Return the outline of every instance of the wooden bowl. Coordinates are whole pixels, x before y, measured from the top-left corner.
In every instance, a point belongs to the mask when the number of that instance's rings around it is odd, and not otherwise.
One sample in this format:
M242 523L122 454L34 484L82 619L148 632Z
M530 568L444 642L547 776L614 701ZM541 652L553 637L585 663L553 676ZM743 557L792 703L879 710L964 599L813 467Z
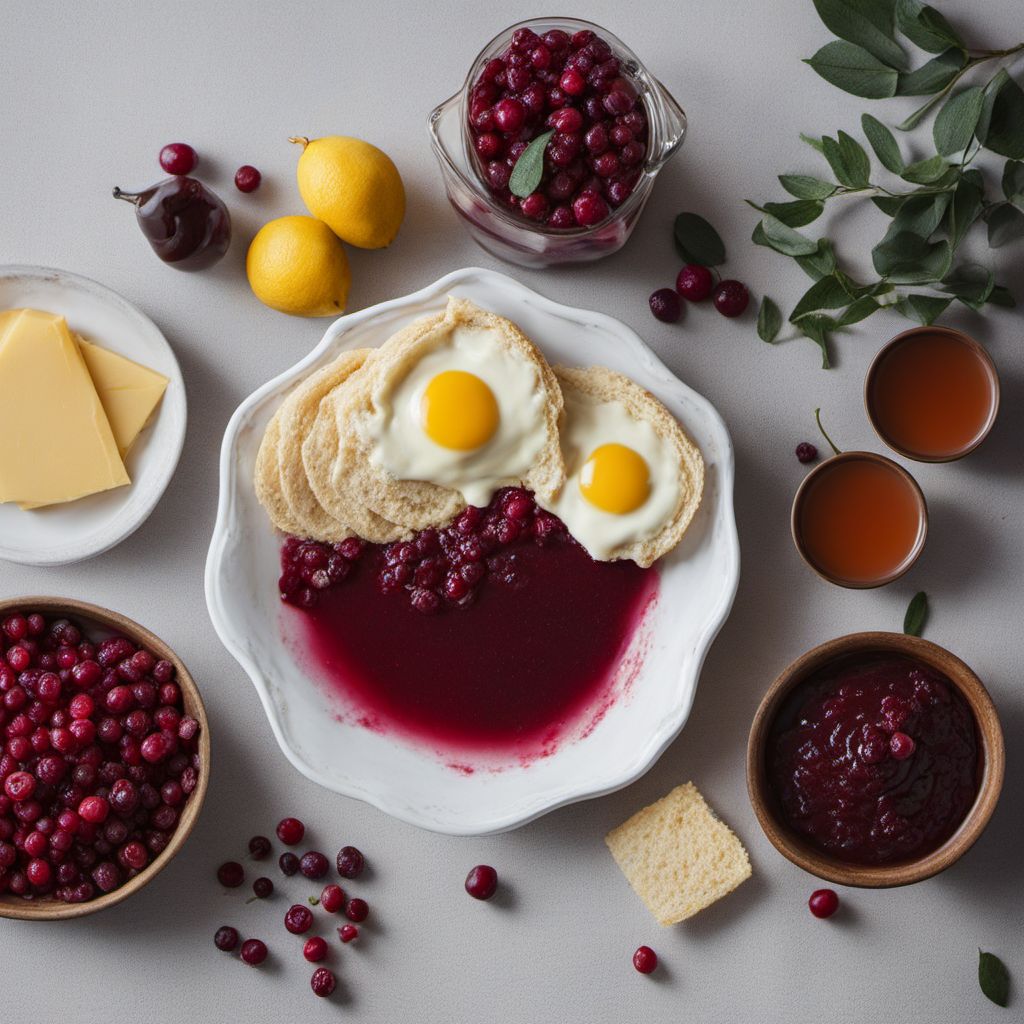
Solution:
M118 888L84 903L68 903L49 897L29 899L7 893L0 896L0 917L28 920L44 920L78 918L100 911L127 899L146 885L171 861L185 843L199 816L207 789L210 766L210 739L207 715L198 688L182 661L168 645L148 630L122 614L85 602L63 598L29 596L20 598L0 600L0 619L16 611L37 612L71 619L82 626L90 639L99 634L121 634L149 650L157 659L165 659L174 665L176 673L175 681L181 689L185 712L200 723L198 747L201 763L198 784L186 801L168 846L137 875Z
M988 692L973 671L952 653L927 640L902 634L882 632L863 632L843 636L816 647L793 662L771 684L756 713L749 736L747 755L747 786L754 811L769 841L791 862L822 879L847 886L878 888L901 886L917 882L941 872L961 857L978 839L994 811L1003 782L1005 766L1004 742L998 716ZM880 866L859 865L836 859L808 843L785 823L767 773L767 748L773 722L787 696L799 685L827 664L850 655L875 653L904 655L922 663L944 675L962 695L973 713L980 748L981 774L977 795L961 825L939 848L915 860Z

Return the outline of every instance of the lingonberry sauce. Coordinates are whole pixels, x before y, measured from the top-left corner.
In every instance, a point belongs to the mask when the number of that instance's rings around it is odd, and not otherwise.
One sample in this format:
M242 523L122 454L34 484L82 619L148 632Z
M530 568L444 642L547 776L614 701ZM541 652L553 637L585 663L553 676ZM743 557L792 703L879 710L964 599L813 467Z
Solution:
M940 847L964 820L977 793L980 764L976 728L970 708L947 678L924 665L902 657L875 656L830 666L796 690L781 711L774 726L768 769L783 815L792 828L823 851L844 861L872 865L892 864L925 855Z
M596 562L567 533L559 520L536 507L527 492L512 488L498 493L487 509L469 508L445 531L426 531L411 541L389 546L364 545L322 589L308 582L325 569L309 544L286 543L283 553L282 598L296 608L299 643L306 656L367 725L443 748L531 757L550 751L561 737L609 700L618 670L643 613L657 592L657 573L628 561Z

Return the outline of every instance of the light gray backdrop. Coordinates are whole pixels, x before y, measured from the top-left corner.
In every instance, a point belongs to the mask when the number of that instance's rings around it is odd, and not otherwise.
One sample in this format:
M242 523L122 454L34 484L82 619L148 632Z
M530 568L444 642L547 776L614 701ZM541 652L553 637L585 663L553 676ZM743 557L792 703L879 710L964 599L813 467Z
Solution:
M837 92L800 62L830 38L807 0L619 3L591 0L570 12L604 24L632 46L684 105L692 126L684 148L663 174L631 243L617 256L585 268L513 273L547 295L618 316L640 332L676 373L720 408L736 441L743 577L733 614L711 651L687 728L655 768L627 791L559 811L508 836L476 841L430 836L308 783L280 755L248 679L221 646L206 616L202 570L216 507L219 438L236 404L315 345L327 323L284 317L259 305L242 273L247 240L265 219L302 210L294 183L294 134L351 134L376 141L396 159L409 189L409 217L388 252L353 252L352 309L408 292L461 265L500 266L469 241L446 202L424 128L429 108L456 90L479 46L508 23L538 13L537 4L200 2L51 4L0 0L0 262L42 263L86 274L121 292L155 319L175 348L188 384L190 427L180 467L158 510L135 536L103 557L63 570L0 566L0 596L39 592L80 597L126 611L179 649L202 686L214 728L214 774L204 815L185 850L155 884L118 909L73 924L0 922L0 1018L28 1020L489 1022L772 1021L992 1022L1020 1017L1020 986L1012 1012L989 1005L976 988L977 947L998 951L1024 986L1022 859L1021 543L1022 315L1003 311L954 317L989 345L1003 373L1004 411L989 444L960 465L914 468L932 507L932 531L925 554L908 578L880 592L845 592L819 581L798 560L787 532L790 501L803 472L792 447L814 433L812 410L820 405L841 446L879 448L861 407L861 383L871 356L903 323L878 316L840 340L835 371L823 373L809 341L768 348L754 334L753 309L738 323L697 307L676 327L652 320L645 299L679 269L669 238L673 215L683 209L703 212L727 239L730 273L791 303L807 283L791 262L747 242L755 217L742 198L780 198L775 173L823 170L797 133L856 129L867 102ZM817 642L854 629L899 628L908 597L923 587L933 600L927 635L967 659L992 689L1007 729L1009 775L1001 804L987 833L964 862L937 879L897 892L843 891L843 916L820 923L805 910L815 880L785 862L763 838L748 804L742 769L748 725L767 683L791 659ZM221 893L213 869L286 813L303 817L317 846L357 843L374 863L373 877L359 887L374 907L364 942L335 956L348 1002L316 1000L297 940L282 929L285 898L244 907L241 892ZM691 778L749 846L755 876L734 895L682 926L662 931L627 886L602 844L604 833L642 805ZM201 175L229 201L237 232L231 252L216 269L188 276L160 264L111 190L157 181L159 146L183 138L202 153ZM942 4L977 46L1011 46L1024 29L1016 1ZM274 961L258 972L217 953L211 936L226 921L269 941ZM494 863L513 894L504 906L477 904L461 892L466 869L478 861ZM831 225L844 253L864 252L884 229L879 214L842 214ZM655 946L664 966L649 980L634 973L629 956L640 942ZM230 183L239 164L254 163L265 175L260 192L242 197ZM1021 245L1000 254L1020 288ZM876 108L889 121L912 100Z

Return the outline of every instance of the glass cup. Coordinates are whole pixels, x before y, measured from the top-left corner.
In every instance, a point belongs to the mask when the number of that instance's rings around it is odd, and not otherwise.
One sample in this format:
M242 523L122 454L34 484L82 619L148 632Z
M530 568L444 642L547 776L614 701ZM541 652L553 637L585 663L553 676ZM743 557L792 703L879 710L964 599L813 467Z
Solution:
M616 252L628 240L648 198L659 170L683 143L687 126L686 117L679 104L624 43L605 29L580 19L550 17L526 20L510 26L493 38L477 55L460 91L436 107L429 116L428 126L450 203L467 224L472 237L487 251L505 261L534 268L556 264L593 261ZM589 29L604 39L622 62L624 74L634 82L648 121L647 151L633 192L597 226L557 229L527 220L498 201L478 173L467 114L469 94L484 64L507 49L513 32L525 26L540 35L555 28L572 32Z

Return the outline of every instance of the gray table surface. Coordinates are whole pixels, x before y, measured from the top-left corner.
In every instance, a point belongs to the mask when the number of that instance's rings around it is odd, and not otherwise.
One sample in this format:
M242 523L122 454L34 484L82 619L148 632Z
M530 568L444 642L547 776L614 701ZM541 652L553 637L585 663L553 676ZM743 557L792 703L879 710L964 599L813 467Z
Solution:
M84 598L129 612L181 651L202 686L213 724L215 765L205 811L186 849L152 886L115 910L66 925L0 921L0 1019L44 1021L578 1021L993 1021L1019 1019L1024 979L1022 836L1024 713L1020 611L1024 501L1020 460L1024 382L1020 312L953 316L988 344L1003 372L1004 411L989 444L963 464L913 468L932 505L932 533L922 559L907 578L879 592L846 592L819 581L799 561L788 535L788 508L803 471L792 455L796 441L814 436L812 409L820 405L842 446L879 448L861 407L862 377L874 351L903 324L880 315L839 341L837 369L822 373L809 341L768 348L755 337L752 313L734 323L700 307L676 327L654 322L645 307L648 292L674 279L670 221L681 208L704 212L728 241L731 274L790 302L806 284L798 268L747 241L754 219L743 197L777 198L776 172L822 170L797 133L856 129L866 102L837 92L800 63L829 38L808 0L618 3L596 0L575 9L627 39L687 109L692 129L680 156L666 168L633 239L622 252L592 267L512 272L550 297L609 312L635 327L678 375L718 405L735 439L742 580L733 612L710 653L687 728L647 776L623 792L561 810L507 836L463 841L423 833L305 781L280 754L248 678L220 645L206 614L202 571L216 506L219 440L231 412L248 393L311 349L327 324L274 314L252 298L242 271L247 240L266 218L302 210L294 184L293 134L354 134L380 143L398 162L410 195L407 223L389 252L353 252L352 309L412 291L460 265L501 266L470 242L446 202L424 128L429 107L455 91L480 44L536 5L328 3L35 3L2 0L0 251L1 261L53 265L94 277L129 298L155 319L175 348L187 381L190 417L183 459L162 503L138 534L100 558L64 569L0 568L0 597L40 591ZM748 803L742 770L748 725L772 676L807 647L850 630L900 627L908 597L923 587L933 600L927 635L965 658L988 684L1002 713L1009 749L1007 786L991 827L965 860L938 878L898 892L843 891L844 914L829 923L812 919L804 904L816 881L781 858L762 836ZM334 955L346 999L320 1002L308 991L309 968L281 924L286 896L253 906L217 887L212 870L286 813L304 818L317 845L358 844L375 864L361 889L375 909L363 943ZM749 847L755 874L738 892L682 926L660 930L628 887L603 846L602 835L642 805L691 778ZM158 180L158 147L181 137L202 152L202 176L229 201L237 231L231 252L215 270L189 276L161 266L110 189ZM945 4L980 46L1012 45L1023 26L1016 0ZM1017 977L1015 1008L1002 1012L980 996L975 978L977 947L998 951ZM216 952L211 935L225 921L270 942L274 960L257 972ZM511 893L501 906L477 904L461 892L466 869L477 861L495 863ZM881 231L877 215L844 213L832 223L846 253L864 252ZM640 942L655 946L664 966L650 980L633 973L629 956ZM248 161L263 170L264 187L248 198L232 189L233 169ZM997 258L1020 279L1020 244Z

